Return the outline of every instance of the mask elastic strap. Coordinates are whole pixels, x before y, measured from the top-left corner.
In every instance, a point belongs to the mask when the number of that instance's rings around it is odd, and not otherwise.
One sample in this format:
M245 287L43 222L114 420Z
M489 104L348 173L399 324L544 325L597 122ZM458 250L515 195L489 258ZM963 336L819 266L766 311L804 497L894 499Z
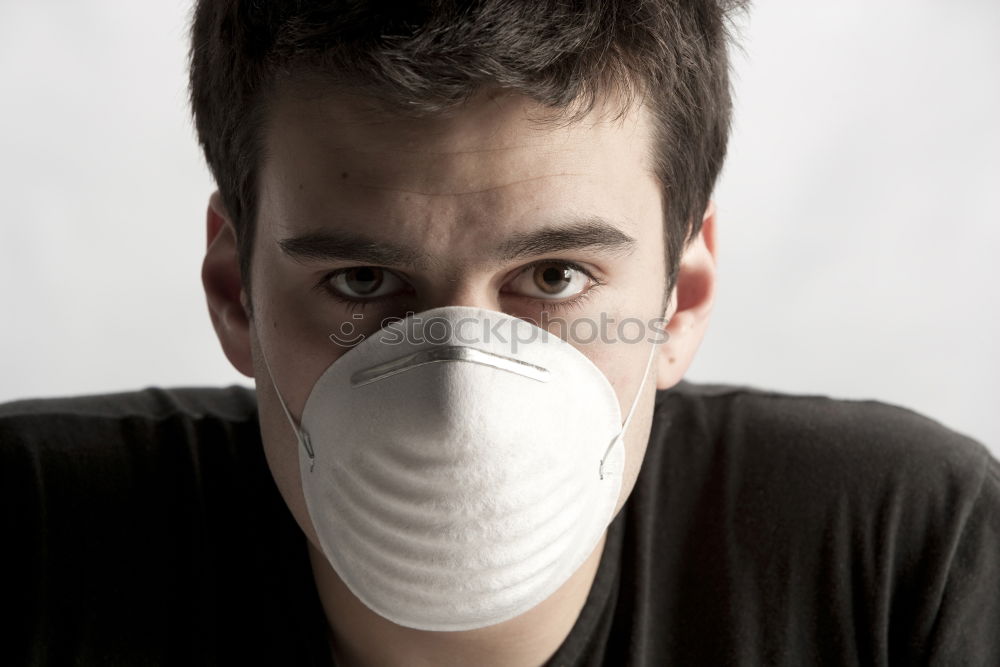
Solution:
M273 388L286 417L294 432L299 445L305 449L310 460L310 472L312 472L315 460L315 456L311 444L308 433L300 429L293 418L275 382L274 376L270 368L266 355L261 346L261 356L264 362L266 368Z
M646 364L642 380L620 431L612 440L601 459L599 469L599 479L604 480L604 469L606 461L615 445L622 440L635 411L647 380L654 356L660 344L659 341L653 343Z

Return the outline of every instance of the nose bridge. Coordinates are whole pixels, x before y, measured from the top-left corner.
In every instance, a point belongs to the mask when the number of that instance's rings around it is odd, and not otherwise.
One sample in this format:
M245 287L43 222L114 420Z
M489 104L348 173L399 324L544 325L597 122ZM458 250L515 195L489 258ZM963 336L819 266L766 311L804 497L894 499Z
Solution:
M450 306L465 306L500 311L499 285L496 284L495 265L492 251L502 238L503 220L506 215L501 204L503 199L494 191L480 193L467 193L460 196L441 196L429 198L427 203L433 207L422 214L427 216L421 235L414 241L420 244L429 259L416 287L420 308L425 309Z
M491 296L485 293L475 293L467 294L463 292L455 292L457 293L447 295L427 301L424 310L429 310L434 308L450 306L462 306L473 307L487 310L496 311L501 309L499 302L495 295Z
M435 280L424 290L420 305L423 310L448 306L466 306L492 310L500 310L498 287L494 285L487 274L471 270L471 265L453 269L449 268L439 280Z

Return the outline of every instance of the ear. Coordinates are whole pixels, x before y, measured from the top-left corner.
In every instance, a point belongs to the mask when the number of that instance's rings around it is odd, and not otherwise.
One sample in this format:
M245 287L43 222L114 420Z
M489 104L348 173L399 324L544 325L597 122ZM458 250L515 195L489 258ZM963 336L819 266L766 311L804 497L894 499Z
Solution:
M220 194L217 190L210 197L207 214L207 248L203 262L201 275L212 322L226 357L237 370L248 377L254 377L249 331L250 321L243 303L246 298L240 276L238 248L234 226L223 206Z
M710 201L704 214L701 231L686 247L682 255L676 283L671 294L670 304L673 314L668 313L669 323L666 327L668 339L660 348L657 361L657 389L667 389L677 384L687 371L705 334L714 300L716 273L716 209L714 201Z

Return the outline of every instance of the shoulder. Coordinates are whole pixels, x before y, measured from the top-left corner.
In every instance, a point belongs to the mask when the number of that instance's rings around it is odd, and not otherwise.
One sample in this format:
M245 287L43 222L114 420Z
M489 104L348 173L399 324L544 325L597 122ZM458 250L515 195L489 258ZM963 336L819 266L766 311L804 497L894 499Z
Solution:
M233 385L226 388L147 388L139 391L68 397L26 399L0 404L0 495L9 503L32 497L50 504L64 498L68 507L81 504L81 499L121 495L140 490L151 491L149 484L168 487L182 476L190 477L205 458L231 459L240 448L232 446L240 440L259 439L254 391Z
M745 462L744 471L768 475L785 473L787 486L816 493L835 484L838 491L898 491L900 486L926 491L928 483L943 491L961 489L976 496L996 461L983 444L910 409L874 400L848 400L819 395L799 395L744 386L683 383L670 390L657 392L657 419L662 433L672 432L701 443L714 457L731 458Z
M151 387L136 391L66 397L23 399L0 404L0 459L10 461L11 457L28 457L40 461L72 456L81 464L89 457L118 456L123 448L139 452L179 446L198 434L199 429L215 430L237 427L241 424L256 424L256 399L252 390L237 385L224 388L163 388Z
M228 388L148 388L141 391L71 397L26 399L0 404L0 504L33 509L50 524L55 516L70 526L72 516L107 517L109 505L115 508L111 515L119 517L131 511L141 515L143 505L165 511L166 502L180 494L194 494L206 471L217 471L257 458L253 444L259 437L254 392L236 385Z
M160 513L189 504L176 501L196 497L209 477L216 488L238 475L262 466L254 391L238 386L225 388L148 388L138 391L96 395L19 400L0 405L0 505L32 507L44 524L71 526L76 516L109 523L133 515Z
M794 395L748 387L685 384L659 394L650 445L650 481L669 479L688 500L677 499L674 503L690 502L709 522L724 521L731 531L727 538L756 554L764 536L796 553L826 554L824 562L880 564L879 577L903 577L905 571L918 580L944 576L957 543L978 523L977 534L994 533L993 542L1000 542L1000 464L984 445L912 410L877 401ZM939 568L933 576L926 569ZM919 577L913 569L926 570Z
M52 662L105 662L107 657L88 659L96 651L111 651L116 655L152 655L166 647L182 649L201 637L202 626L218 616L219 629L242 612L241 622L251 623L251 594L265 597L266 563L276 558L276 543L292 533L282 504L268 472L261 447L254 392L236 386L225 388L153 388L117 394L22 400L0 405L0 530L12 547L5 552L7 570L18 573L6 586L0 609L14 610L17 623L12 631L27 655L47 655ZM256 584L242 591L246 580Z
M747 600L755 600L767 618L797 618L800 642L814 629L817 647L835 639L828 628L842 628L846 645L875 656L890 654L906 665L932 658L942 664L1000 664L1000 644L989 639L1000 618L1000 464L982 444L910 409L875 401L786 394L749 387L686 383L659 393L647 457L642 470L643 513L657 532L675 531L670 543L687 558L685 567L701 575L701 581L724 581L716 590L720 614Z
M0 403L0 424L9 429L21 425L69 421L98 421L130 419L158 420L180 415L195 418L210 416L230 420L240 420L250 418L256 414L255 392L248 388L234 385L226 388L192 387L170 388L150 387L135 391L75 396L24 399Z

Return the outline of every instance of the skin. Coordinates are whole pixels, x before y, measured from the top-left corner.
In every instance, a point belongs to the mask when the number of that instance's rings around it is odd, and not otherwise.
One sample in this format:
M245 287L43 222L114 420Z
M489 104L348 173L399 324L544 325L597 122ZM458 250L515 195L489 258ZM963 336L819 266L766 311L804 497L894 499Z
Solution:
M331 343L327 336L348 320L364 333L376 329L383 318L446 305L466 305L502 311L538 322L543 310L564 320L639 317L645 322L663 315L665 262L662 238L662 188L650 168L650 125L646 110L636 106L618 120L604 102L578 122L557 125L534 122L545 110L525 97L484 90L454 114L418 119L378 113L365 100L334 92L305 98L280 89L267 131L259 184L260 209L252 266L253 317L240 279L235 231L217 193L211 196L207 213L208 243L202 274L211 317L225 354L238 371L256 380L264 448L272 474L292 514L308 538L314 577L330 626L331 647L340 665L539 665L564 641L584 604L602 555L604 537L578 571L548 599L520 616L494 626L463 632L425 632L398 626L372 612L348 591L321 552L302 496L296 440L273 390L276 384L296 421L316 380L347 348ZM672 387L683 377L704 335L712 305L715 280L715 209L709 204L701 234L687 246L667 311L669 341L660 345L625 438L626 462L618 510L631 492L644 455L651 425L654 390ZM420 265L386 264L379 300L349 307L321 286L333 271L372 264L354 259L296 260L282 251L279 241L294 236L325 231L360 234L373 243L394 243L419 252ZM629 252L583 247L503 260L492 255L512 235L561 225L573 215L600 216L636 242ZM615 390L624 416L637 395L651 344L603 340L587 343L570 340L602 370ZM553 296L538 289L532 264L540 260L572 262L588 270L603 284L595 285L571 269L572 281ZM344 273L334 286L369 284L344 281Z

